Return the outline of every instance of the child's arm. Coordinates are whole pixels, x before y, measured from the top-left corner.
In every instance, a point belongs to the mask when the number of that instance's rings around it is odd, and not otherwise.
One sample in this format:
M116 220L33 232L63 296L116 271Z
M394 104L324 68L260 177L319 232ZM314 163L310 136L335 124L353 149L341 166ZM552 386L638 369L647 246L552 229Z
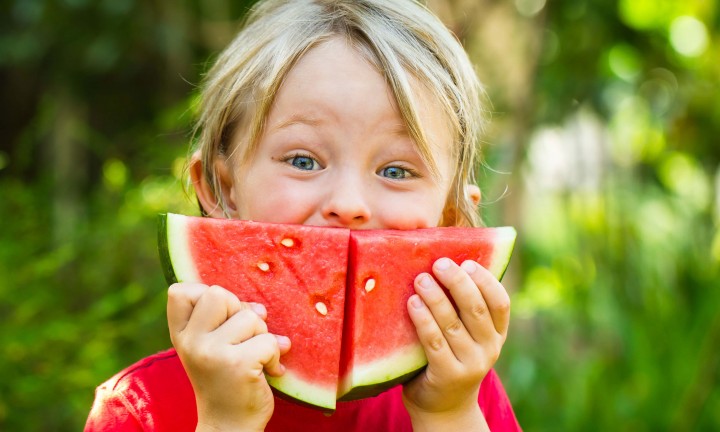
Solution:
M433 271L437 280L428 274L421 274L416 278L415 287L417 294L409 298L408 309L428 358L428 368L405 387L403 394L404 403L411 417L414 430L442 430L485 431L489 430L478 404L478 395L480 383L498 358L508 331L510 303L506 290L491 273L473 261L466 261L460 267L447 258L434 262ZM458 313L438 283L448 289L457 307Z
M266 312L262 305L240 302L235 295L220 287L186 283L171 285L168 292L168 321L171 339L187 372L195 392L198 412L197 430L213 430L262 431L269 420L274 408L273 396L263 372L275 376L283 374L285 369L280 363L280 355L288 351L290 344L288 338L268 333L265 322Z

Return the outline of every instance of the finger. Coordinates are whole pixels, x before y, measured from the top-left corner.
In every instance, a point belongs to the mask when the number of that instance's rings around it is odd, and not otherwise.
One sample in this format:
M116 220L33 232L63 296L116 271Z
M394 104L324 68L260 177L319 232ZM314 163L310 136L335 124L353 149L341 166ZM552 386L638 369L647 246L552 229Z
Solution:
M450 347L456 358L460 360L467 359L469 355L472 355L473 347L475 342L469 333L445 292L435 280L428 273L423 273L416 278L416 291L430 311L436 323ZM472 284L472 281L466 275L466 280L462 280L457 283ZM463 273L458 267L459 273ZM453 262L452 265L457 267Z
M470 316L480 316L489 314L492 320L495 329L504 339L507 335L510 319L510 298L504 287L490 271L473 261L467 261L462 264L462 268L466 271L474 283L479 289L482 295L482 303L477 303L466 305L465 309Z
M239 300L236 295L225 289L214 284L206 290L198 299L186 326L185 331L194 334L200 334L212 332L236 313L244 309L250 309L250 305Z
M216 329L212 331L212 337L221 343L230 344L239 344L255 336L268 332L267 326L265 322L259 315L249 308L244 308L234 314L224 322Z
M255 364L252 368L257 368L258 373L264 371L272 376L280 376L285 373L285 368L280 362L281 352L286 352L290 347L290 343L288 338L280 338L269 333L266 333L256 336L237 346L242 355L248 355L253 356Z
M283 355L290 351L291 345L291 340L287 336L279 335L275 335L275 336L278 341L279 346L280 350L280 354Z
M206 285L193 283L175 283L168 288L168 299L167 308L168 324L171 336L179 333L185 329L197 301L200 297L208 288Z
M439 282L447 288L456 304L465 325L472 337L476 341L486 340L486 338L494 336L495 328L481 292L477 284L465 270L447 258L441 258L433 264L433 271ZM466 266L471 266L466 260Z
M408 299L407 307L410 318L416 329L418 337L428 359L429 365L445 365L450 364L458 360L450 348L447 341L430 310L419 295L415 294Z

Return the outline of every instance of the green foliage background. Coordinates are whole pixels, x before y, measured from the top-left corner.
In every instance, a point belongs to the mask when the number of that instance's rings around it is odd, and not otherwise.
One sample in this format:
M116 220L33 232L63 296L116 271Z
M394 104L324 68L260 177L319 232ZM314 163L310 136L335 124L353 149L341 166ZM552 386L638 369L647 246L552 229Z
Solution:
M720 430L720 141L720 15L716 1L628 0L522 0L429 2L465 42L489 91L494 120L486 138L485 167L479 172L485 196L484 215L489 225L515 224L520 238L505 284L514 300L511 333L498 367L525 430ZM182 169L188 146L195 88L210 58L230 39L250 1L10 0L0 3L0 216L0 430L81 430L97 384L135 360L169 346L165 318L165 284L156 254L156 214L168 211L197 214L183 190Z

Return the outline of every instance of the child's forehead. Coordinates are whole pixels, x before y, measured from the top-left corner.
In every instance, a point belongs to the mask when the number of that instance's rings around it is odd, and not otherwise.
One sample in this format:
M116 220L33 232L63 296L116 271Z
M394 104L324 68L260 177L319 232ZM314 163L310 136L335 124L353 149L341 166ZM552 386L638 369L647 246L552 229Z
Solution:
M390 68L382 66L377 54L361 40L356 40L344 35L333 35L312 46L296 59L281 79L280 90L297 75L303 75L299 82L303 85L313 86L317 89L322 89L323 80L338 78L346 80L345 86L366 86L368 90L367 98L382 98L388 100L393 106L397 106L421 103L432 108L438 105L438 95L433 86L433 80L415 72L404 66L399 66ZM391 82L406 82L408 93L401 95L392 89ZM358 68L373 72L364 76L359 82L355 74ZM298 84L297 80L292 84ZM319 92L319 96L325 95Z
M344 121L349 128L370 123L388 133L397 134L407 134L407 126L400 114L397 101L384 75L371 63L353 47L340 38L333 38L315 47L298 60L285 77L275 96L266 120L269 129L282 128L299 124L314 127L318 127Z
M287 72L274 98L266 119L269 129L295 124L318 125L327 120L328 113L350 111L348 117L352 122L361 123L368 119L352 116L352 110L357 106L371 104L387 107L379 121L384 132L407 136L410 128L440 127L450 129L445 114L437 102L437 97L420 78L403 70L403 77L389 77L390 72L378 67L378 62L368 58L368 50L361 50L358 45L341 36L334 36L316 45L304 53ZM408 84L408 93L400 95L389 85L389 80L405 79ZM414 125L408 123L407 114L402 108L413 107L418 120L423 120Z
M396 98L388 84L387 72L379 68L354 46L349 44L341 38L334 37L312 47L297 60L284 76L279 91L291 86L311 88L312 92L307 97L319 99L361 88L366 92L366 97L374 99L385 99L393 105L397 104ZM342 84L339 88L338 83Z

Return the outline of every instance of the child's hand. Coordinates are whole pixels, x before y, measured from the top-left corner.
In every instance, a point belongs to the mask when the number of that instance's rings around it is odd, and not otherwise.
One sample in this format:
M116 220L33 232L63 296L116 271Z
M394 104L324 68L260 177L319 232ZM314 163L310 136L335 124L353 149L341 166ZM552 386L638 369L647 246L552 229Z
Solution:
M220 287L186 283L180 283L171 285L168 292L168 321L171 339L187 372L195 392L198 412L198 430L205 428L212 430L263 430L274 409L273 395L263 373L278 376L284 374L284 368L280 363L280 355L288 351L290 344L288 337L269 334L265 323L266 311L262 305L241 302L235 295Z
M478 395L480 383L498 358L508 331L510 303L507 292L497 279L487 270L473 261L465 261L460 267L446 257L434 262L433 271L437 280L425 272L415 279L416 295L411 296L408 302L409 313L428 358L428 366L420 375L405 386L403 393L405 405L412 418L415 429L431 429L440 421L444 426L440 429L447 429L450 423L458 425L457 430L488 430L478 406ZM437 281L448 290L458 308L457 312Z

